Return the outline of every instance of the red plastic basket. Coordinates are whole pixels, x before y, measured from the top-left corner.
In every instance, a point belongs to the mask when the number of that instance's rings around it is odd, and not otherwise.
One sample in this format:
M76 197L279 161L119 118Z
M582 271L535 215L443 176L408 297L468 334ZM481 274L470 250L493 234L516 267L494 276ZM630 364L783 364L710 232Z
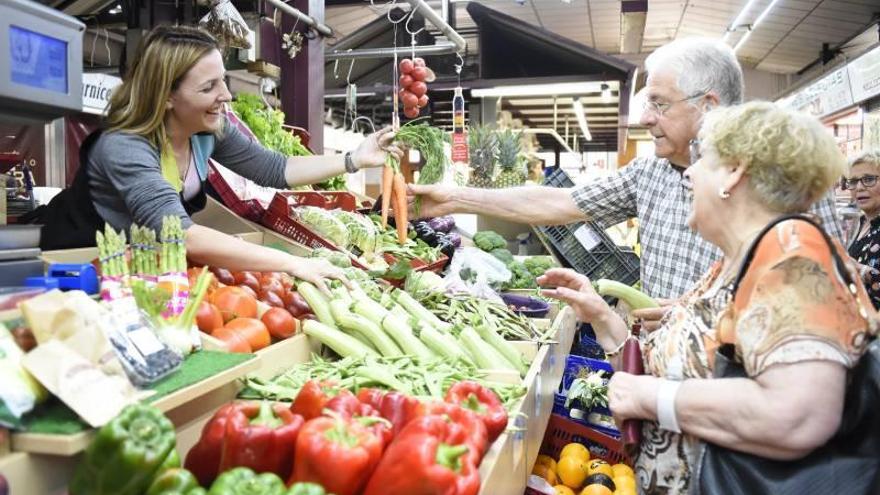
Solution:
M257 223L261 222L262 218L266 211L260 203L256 199L243 200L238 196L216 168L210 164L208 171L208 181L214 190L220 197L222 203L239 216Z
M340 209L351 212L357 211L357 202L356 198L352 193L341 191L327 192L305 191L302 192L295 191L287 193L298 206L313 206L329 210L336 209Z
M597 458L602 459L612 464L623 463L632 466L632 460L625 455L623 445L620 440L604 434L586 426L556 414L551 414L539 453L545 454L557 459L562 449L566 444L574 442L581 443L589 449L591 458Z

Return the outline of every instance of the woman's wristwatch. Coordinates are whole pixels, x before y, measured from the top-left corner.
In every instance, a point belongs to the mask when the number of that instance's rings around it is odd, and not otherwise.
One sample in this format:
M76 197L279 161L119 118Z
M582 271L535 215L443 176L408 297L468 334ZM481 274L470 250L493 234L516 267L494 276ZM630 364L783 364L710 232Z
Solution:
M352 152L350 151L344 154L344 159L345 169L347 173L356 173L359 169L354 163L352 157Z

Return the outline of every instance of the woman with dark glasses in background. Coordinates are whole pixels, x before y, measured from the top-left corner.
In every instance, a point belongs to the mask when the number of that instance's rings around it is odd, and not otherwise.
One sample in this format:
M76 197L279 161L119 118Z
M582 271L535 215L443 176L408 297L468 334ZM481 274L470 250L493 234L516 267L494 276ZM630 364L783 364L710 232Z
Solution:
M859 227L853 240L848 247L848 254L859 263L861 269L864 282L875 308L880 308L880 185L877 180L880 176L880 152L871 151L863 153L852 160L848 177L842 180L842 187L851 191L853 201L864 215L859 221Z

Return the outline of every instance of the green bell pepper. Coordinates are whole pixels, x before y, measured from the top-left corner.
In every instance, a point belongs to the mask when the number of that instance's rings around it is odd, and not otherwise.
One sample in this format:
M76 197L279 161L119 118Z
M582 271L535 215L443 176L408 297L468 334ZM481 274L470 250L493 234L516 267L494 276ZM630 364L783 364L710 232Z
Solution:
M303 482L298 482L290 486L286 495L328 495L327 493L321 485L315 483Z
M280 477L273 473L256 474L253 470L245 467L238 467L221 474L212 484L208 495L286 495L287 489Z
M166 461L173 465L174 459L168 459L175 450L176 438L173 424L156 408L141 404L129 405L115 418L101 428L85 452L83 458L77 466L69 487L69 495L139 495L143 494ZM179 467L179 455L176 462Z
M157 477L153 481L145 495L206 495L206 490L200 486L194 475L186 469L178 468L172 468L164 471Z

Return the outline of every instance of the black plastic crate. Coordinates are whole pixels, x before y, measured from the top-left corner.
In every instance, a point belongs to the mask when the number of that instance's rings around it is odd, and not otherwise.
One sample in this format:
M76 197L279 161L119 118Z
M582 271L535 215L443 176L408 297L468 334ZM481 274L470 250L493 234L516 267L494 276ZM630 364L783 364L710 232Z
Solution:
M555 257L564 265L588 276L591 280L610 279L630 285L635 284L640 278L639 258L630 250L624 251L614 243L596 222L577 222L572 224L553 226L538 226L534 228ZM574 183L562 169L556 169L545 181L545 185L553 187L573 187Z

